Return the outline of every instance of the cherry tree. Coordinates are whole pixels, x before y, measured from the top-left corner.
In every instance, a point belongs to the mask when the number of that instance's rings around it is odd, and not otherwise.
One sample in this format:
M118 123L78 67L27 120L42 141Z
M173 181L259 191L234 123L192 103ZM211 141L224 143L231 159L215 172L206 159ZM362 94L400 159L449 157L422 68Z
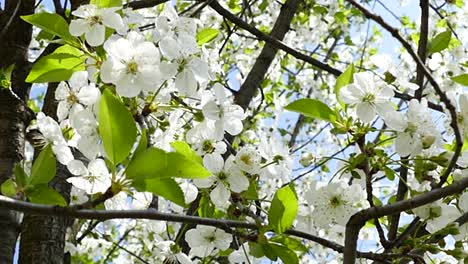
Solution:
M81 0L61 1L5 0L0 13L0 190L0 263L34 263L262 263L266 261L285 263L466 263L468 256L468 155L466 151L468 64L468 6L462 1L369 1L231 0L227 1L107 0Z

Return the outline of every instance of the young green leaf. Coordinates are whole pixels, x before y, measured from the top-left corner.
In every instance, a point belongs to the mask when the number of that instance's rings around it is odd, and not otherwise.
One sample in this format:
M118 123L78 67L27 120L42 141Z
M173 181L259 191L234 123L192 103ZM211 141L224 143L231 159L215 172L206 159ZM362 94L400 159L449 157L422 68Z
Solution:
M101 135L105 151L110 161L115 165L124 160L129 154L135 142L137 135L137 130L135 122L131 113L110 91L109 89L104 90L104 91L99 104L99 131Z
M70 34L68 24L65 19L61 16L57 14L53 13L47 13L38 13L30 15L22 16L21 17L23 20L47 32L57 36L61 38L65 41L70 44L74 44L78 43L77 39Z
M167 160L167 168L160 173L166 177L174 177L195 179L200 178L205 178L211 176L211 173L200 164L196 161L186 158L183 154L177 153L172 152L168 153Z
M334 90L337 100L340 104L344 104L341 101L339 94L341 88L349 84L353 83L353 76L355 72L355 69L354 64L351 64L341 75L337 77L335 85Z
M273 243L269 243L268 246L282 261L283 263L294 264L298 264L299 260L296 253L292 250L285 246L278 244Z
M90 3L91 4L93 4L100 8L117 7L121 7L122 5L122 0L91 0Z
M180 153L174 152L167 153L162 150L155 148L150 148L145 151L137 154L127 167L126 174L128 178L138 180L176 177L193 179L198 178L204 178L209 176L212 174L208 171L198 162L188 158Z
M300 99L293 102L285 107L285 109L291 111L300 113L306 116L326 121L331 122L336 121L336 115L327 105L322 102L318 100L312 99Z
M158 196L160 196L181 206L186 208L185 198L184 194L182 190L178 184L174 179L169 178L157 179L150 179L140 182L134 182L133 185L138 191L150 192Z
M15 180L17 184L21 187L25 187L27 184L28 180L28 176L21 165L20 164L16 164L14 170Z
M459 84L466 86L468 86L468 74L464 74L456 76L455 76L451 78L451 80Z
M142 152L146 150L148 146L148 142L147 133L146 129L143 129L141 132L139 143L136 150L134 155L138 155L137 154Z
M27 195L30 201L34 203L53 205L65 206L67 205L66 201L60 193L49 187L45 184L41 184L41 185L34 186L34 187Z
M33 83L57 82L69 80L72 74L77 71L85 70L84 61L81 51L69 45L63 45L52 53L39 59L33 66L26 79L26 82Z
M180 141L176 141L171 143L170 142L171 147L178 153L182 154L183 155L187 158L194 161L198 162L200 164L204 163L203 162L201 157L193 150L191 148L186 142Z
M1 186L0 189L1 193L6 196L11 197L15 197L16 195L16 186L15 182L11 179L7 179Z
M442 51L447 48L451 39L452 34L450 30L447 30L447 31L439 33L430 41L428 49L430 53L434 53Z
M56 171L56 160L50 144L42 150L34 162L31 169L31 176L29 180L28 184L33 186L41 184L47 184L55 177Z
M294 251L307 252L308 252L308 248L299 240L285 235L278 235L280 236L276 236L270 239L271 242L274 242L279 243Z
M218 36L219 32L219 30L211 28L206 28L204 29L203 29L198 32L196 37L198 46L199 45L202 45L208 43L212 41Z
M132 160L127 167L126 174L129 179L140 180L151 178L157 178L156 172L163 171L167 166L167 155L165 151L157 148L152 147L142 152L136 153Z
M273 229L276 233L282 233L291 227L295 218L296 218L298 207L298 201L295 192L290 186L286 186L282 188L277 190L272 201L271 206L268 213L268 218L269 224Z

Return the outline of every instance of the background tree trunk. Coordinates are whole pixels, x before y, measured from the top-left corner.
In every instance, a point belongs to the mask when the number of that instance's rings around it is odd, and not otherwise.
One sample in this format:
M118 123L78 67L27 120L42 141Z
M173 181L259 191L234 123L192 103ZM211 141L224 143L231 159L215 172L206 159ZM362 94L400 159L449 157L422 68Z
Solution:
M27 59L28 48L32 35L32 26L22 21L19 16L34 13L35 0L6 0L5 7L0 13L0 68L4 68L15 65L12 75L11 84L12 89L0 89L0 184L12 176L14 165L23 159L24 151L24 147L25 129L29 123L31 116L25 103L29 94L30 86L24 82L31 65ZM12 263L18 234L19 234L19 222L20 214L7 210L0 210L0 228L2 235L0 242L0 263Z
M64 217L54 217L30 214L26 214L22 223L22 231L20 247L20 253L19 263L30 264L34 263L41 264L39 263L59 264L64 263L64 252L66 228L68 227L70 220ZM67 201L69 201L71 185L65 180L71 175L65 166L57 162L57 172L56 176L49 184L50 187L62 194ZM56 119L56 113L57 105L55 99L55 91L57 87L58 83L49 83L42 110L46 115Z

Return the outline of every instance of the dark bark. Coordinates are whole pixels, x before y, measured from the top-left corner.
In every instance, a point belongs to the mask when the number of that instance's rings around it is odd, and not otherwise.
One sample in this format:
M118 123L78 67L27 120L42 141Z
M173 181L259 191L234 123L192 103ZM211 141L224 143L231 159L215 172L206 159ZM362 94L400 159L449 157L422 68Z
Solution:
M29 124L30 116L27 108L25 102L29 93L30 85L26 84L24 81L30 66L27 60L27 51L32 35L32 27L28 24L22 21L18 16L30 14L34 13L34 0L23 0L11 1L5 1L5 8L0 14L0 68L5 68L14 65L11 82L12 89L4 89L0 90L0 184L12 177L14 165L23 159L24 151L24 147L25 127ZM19 214L15 212L7 210L0 210L0 228L2 235L0 242L0 263L12 263L18 234L19 234Z
M247 109L250 102L259 88L261 90L260 86L270 66L276 55L278 48L273 44L269 42L266 42L264 47L255 62L245 81L240 88L239 92L235 96L235 102L244 109ZM289 30L291 22L298 7L300 0L288 0L283 5L277 20L271 32L270 36L281 41Z
M14 95L11 90L1 89L0 92L0 184L12 177L14 165L23 159L24 146L25 124L23 113L26 113L25 107L21 100ZM0 263L12 263L16 242L19 231L19 214L11 211L2 209L0 212L0 228L2 231L2 237L0 240Z
M61 216L49 216L30 214L26 214L22 223L22 231L20 247L20 253L19 263L26 264L37 263L64 264L64 250L66 229L70 222L69 218ZM65 166L57 162L57 172L56 176L48 185L63 195L66 200L69 200L71 185L65 180L71 175ZM57 83L51 83L48 87L42 111L49 116L56 119L56 109L57 105L54 96Z

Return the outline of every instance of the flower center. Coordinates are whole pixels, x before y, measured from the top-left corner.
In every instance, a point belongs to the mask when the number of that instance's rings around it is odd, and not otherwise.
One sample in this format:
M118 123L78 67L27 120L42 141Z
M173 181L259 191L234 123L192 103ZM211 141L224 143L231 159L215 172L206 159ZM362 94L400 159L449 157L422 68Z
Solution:
M341 199L337 196L335 196L331 198L330 201L330 205L334 208L335 208L343 204Z
M374 102L376 97L375 98L375 94L370 93L366 93L363 98L363 102L373 103Z
M251 159L250 155L245 154L240 156L240 160L245 164L248 165L252 165L253 163L252 159Z
M138 73L138 64L136 62L132 61L127 64L127 74L131 74L136 75L134 74Z
M77 97L74 93L70 93L70 94L67 98L68 103L73 104L78 103L78 101L79 101Z
M413 134L414 133L418 130L418 124L411 122L409 122L407 127L406 132Z
M223 181L227 179L227 175L223 172L219 172L217 176L220 181Z
M433 219L441 216L441 208L439 207L431 207L429 210L429 219Z
M202 144L202 150L207 153L212 153L214 150L215 149L211 141L209 140L205 140Z
M213 235L211 235L204 238L209 242L212 243L215 241L216 241L216 237Z
M102 21L102 17L97 15L93 16L92 16L88 18L89 21L91 25L100 24Z

